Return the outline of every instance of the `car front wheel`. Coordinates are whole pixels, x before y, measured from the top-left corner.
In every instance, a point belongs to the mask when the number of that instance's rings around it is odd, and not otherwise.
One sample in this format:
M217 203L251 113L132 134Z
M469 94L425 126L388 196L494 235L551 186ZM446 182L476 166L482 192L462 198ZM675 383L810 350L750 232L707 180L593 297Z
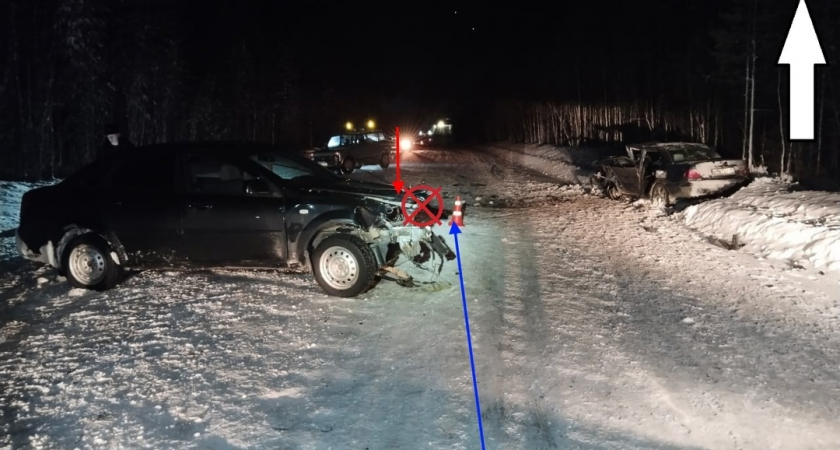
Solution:
M355 162L352 158L348 157L347 156L342 163L341 167L341 171L346 174L349 174L353 172L355 168Z
M72 287L102 291L112 288L118 283L121 271L119 265L113 259L111 255L112 251L111 246L101 237L91 233L76 236L66 245L62 257L62 267Z
M313 269L316 280L323 290L330 295L341 297L354 297L364 292L374 284L377 269L375 256L369 246L359 237L347 234L337 234L327 238L318 245L313 254Z
M380 167L384 169L389 167L390 163L390 155L387 153L383 153L380 158Z

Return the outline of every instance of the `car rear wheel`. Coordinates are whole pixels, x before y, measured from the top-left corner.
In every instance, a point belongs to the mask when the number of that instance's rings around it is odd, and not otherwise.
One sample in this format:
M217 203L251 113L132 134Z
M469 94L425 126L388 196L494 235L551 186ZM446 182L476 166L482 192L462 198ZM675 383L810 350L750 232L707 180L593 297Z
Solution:
M379 165L380 163L380 167L384 169L389 167L390 163L390 157L389 153L383 153L380 158Z
M101 237L91 233L86 233L73 238L66 246L62 256L62 268L73 287L102 291L112 288L118 283L121 272L121 268L113 259L111 255L112 251L111 246Z
M374 284L377 270L375 256L369 246L359 237L347 234L337 234L327 238L318 245L313 254L313 269L316 280L323 290L330 295L341 297L354 297L364 292Z
M650 193L650 198L652 206L659 208L664 208L670 206L670 197L665 186L661 183L655 183L652 187Z
M352 158L348 157L347 156L342 163L341 167L341 171L346 174L351 174L354 170L356 165L354 160Z

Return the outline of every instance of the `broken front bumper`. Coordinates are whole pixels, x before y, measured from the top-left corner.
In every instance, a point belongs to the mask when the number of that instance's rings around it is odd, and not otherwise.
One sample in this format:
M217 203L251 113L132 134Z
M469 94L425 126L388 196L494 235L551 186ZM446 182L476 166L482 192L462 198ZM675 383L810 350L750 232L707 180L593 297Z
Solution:
M394 265L400 257L404 257L419 267L438 273L442 272L443 264L456 258L455 254L442 237L432 232L431 226L424 228L387 223L384 228L374 227L369 228L365 233L364 239L370 243L380 267L389 267Z
M56 252L52 241L49 241L40 248L38 254L29 248L25 242L20 237L18 230L16 230L15 233L16 244L19 254L24 258L33 261L48 264L54 267L59 267L55 257Z

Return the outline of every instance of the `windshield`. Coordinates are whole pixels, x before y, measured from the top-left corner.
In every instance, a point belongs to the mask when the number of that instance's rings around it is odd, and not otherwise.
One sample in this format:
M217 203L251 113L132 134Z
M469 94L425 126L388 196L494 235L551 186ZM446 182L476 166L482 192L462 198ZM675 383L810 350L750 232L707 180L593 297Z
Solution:
M269 170L284 181L294 183L341 180L339 176L318 164L304 158L286 154L274 153L263 153L251 156L253 160Z
M695 146L685 146L674 148L669 148L668 150L674 162L689 161L701 161L721 158L721 156L713 149L709 147L701 145L697 145Z

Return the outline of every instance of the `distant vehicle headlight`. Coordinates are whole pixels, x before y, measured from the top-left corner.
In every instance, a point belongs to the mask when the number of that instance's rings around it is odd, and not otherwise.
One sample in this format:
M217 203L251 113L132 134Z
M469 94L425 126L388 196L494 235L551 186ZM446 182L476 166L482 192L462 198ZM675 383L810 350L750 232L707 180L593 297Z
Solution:
M400 148L401 150L410 151L413 147L413 143L410 139L404 138L400 140Z

